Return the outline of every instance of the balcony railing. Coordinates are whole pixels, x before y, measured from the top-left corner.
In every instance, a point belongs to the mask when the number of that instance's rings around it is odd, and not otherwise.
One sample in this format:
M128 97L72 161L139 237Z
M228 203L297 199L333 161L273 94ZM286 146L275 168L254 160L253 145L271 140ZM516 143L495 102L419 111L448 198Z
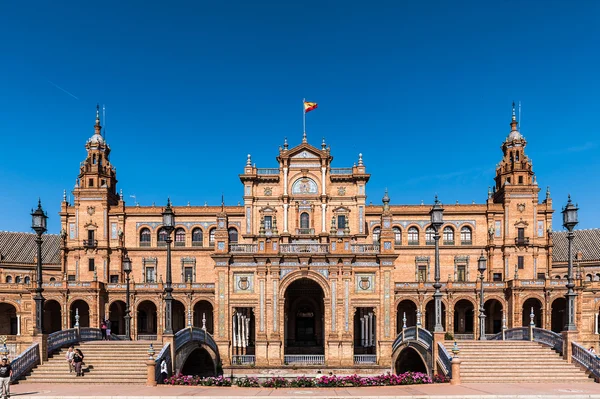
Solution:
M277 168L258 168L257 170L257 174L260 175L279 175L279 169Z
M515 238L515 245L520 246L524 246L529 245L530 241L529 237L519 237Z
M174 244L174 246L178 247L182 247L185 246L185 242L183 241L175 241Z
M409 240L408 243L408 245L413 246L417 246L419 245L419 241L417 240Z
M377 360L377 356L375 355L369 354L365 355L363 354L361 355L354 355L354 364L360 365L361 364L376 364Z
M296 230L296 234L299 235L313 235L315 234L315 230L312 228L297 228Z
M151 242L149 241L140 241L140 247L149 247L151 246Z
M257 245L255 244L230 244L229 248L229 252L234 253L253 253L257 252Z
M380 246L375 244L356 244L352 245L352 252L355 253L378 253L380 249Z
M435 240L426 240L426 245L435 245Z
M472 240L462 240L460 245L467 246L473 245Z
M328 244L280 244L280 252L283 253L328 253L329 249Z
M444 240L443 243L443 245L455 245L455 241L453 240Z
M192 241L192 246L198 247L202 247L203 246L203 242L201 241Z
M284 355L284 362L287 364L315 365L321 365L325 363L324 355Z
M96 248L98 244L98 241L93 239L91 240L84 240L83 242L83 246L86 248Z
M333 175L352 175L353 173L353 169L351 168L331 168L330 170L330 174Z
M232 358L232 365L250 365L255 364L255 356L253 355L233 355Z

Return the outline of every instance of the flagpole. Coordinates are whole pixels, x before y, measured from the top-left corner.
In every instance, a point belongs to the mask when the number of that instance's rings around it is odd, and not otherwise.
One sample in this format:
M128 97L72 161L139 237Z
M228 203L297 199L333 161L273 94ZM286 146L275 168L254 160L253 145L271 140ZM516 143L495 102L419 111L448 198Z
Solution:
M302 106L303 112L303 132L305 135L306 131L306 121L305 117L306 115L305 102L305 98L303 98Z

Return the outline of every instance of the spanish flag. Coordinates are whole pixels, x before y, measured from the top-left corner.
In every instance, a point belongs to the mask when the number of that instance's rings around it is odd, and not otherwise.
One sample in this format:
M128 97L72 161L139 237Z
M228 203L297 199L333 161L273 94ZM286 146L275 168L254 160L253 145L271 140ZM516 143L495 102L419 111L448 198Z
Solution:
M314 102L310 102L304 101L304 112L306 113L311 111L317 108L318 106L318 104Z

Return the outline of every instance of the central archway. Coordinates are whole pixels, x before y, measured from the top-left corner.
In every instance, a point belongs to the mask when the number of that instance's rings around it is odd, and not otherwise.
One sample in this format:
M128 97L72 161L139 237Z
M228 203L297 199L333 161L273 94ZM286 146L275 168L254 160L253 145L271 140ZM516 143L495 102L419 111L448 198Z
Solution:
M44 305L44 333L51 333L59 331L62 329L62 324L61 305L55 300L47 300Z
M285 354L324 354L324 292L320 285L316 282L307 278L302 278L291 283L285 292Z

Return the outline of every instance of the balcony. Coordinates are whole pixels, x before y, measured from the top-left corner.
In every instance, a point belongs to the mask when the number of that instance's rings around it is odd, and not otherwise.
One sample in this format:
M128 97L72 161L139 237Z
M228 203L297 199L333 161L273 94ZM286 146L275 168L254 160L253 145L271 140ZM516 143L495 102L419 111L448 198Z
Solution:
M279 169L277 168L257 168L257 174L260 175L279 175Z
M232 253L256 253L257 251L257 244L230 244L229 248L229 252Z
M98 241L93 239L91 240L84 240L83 243L84 248L96 248L98 245Z
M299 235L313 235L315 234L315 230L312 228L297 228L296 230L296 234Z
M142 247L149 247L151 246L151 242L149 241L140 241L140 242L139 246Z
M380 249L380 246L376 244L356 244L352 245L352 252L355 253L379 253Z
M201 247L203 246L203 242L201 241L192 241L192 246L195 247Z
M444 240L443 243L443 245L455 245L455 241L453 240Z
M371 354L361 354L357 355L354 355L354 365L371 364L376 364L377 362L377 355Z
M520 246L526 246L530 244L530 240L529 237L519 237L515 238L515 245Z
M280 244L280 252L283 253L329 253L329 244Z
M330 174L333 175L352 175L353 173L353 168L331 168L330 170Z
M185 246L185 242L183 241L175 241L174 244L175 247L181 247Z
M419 241L417 240L409 240L408 243L409 246L417 246L419 245Z
M460 245L467 246L473 245L472 240L462 240Z

